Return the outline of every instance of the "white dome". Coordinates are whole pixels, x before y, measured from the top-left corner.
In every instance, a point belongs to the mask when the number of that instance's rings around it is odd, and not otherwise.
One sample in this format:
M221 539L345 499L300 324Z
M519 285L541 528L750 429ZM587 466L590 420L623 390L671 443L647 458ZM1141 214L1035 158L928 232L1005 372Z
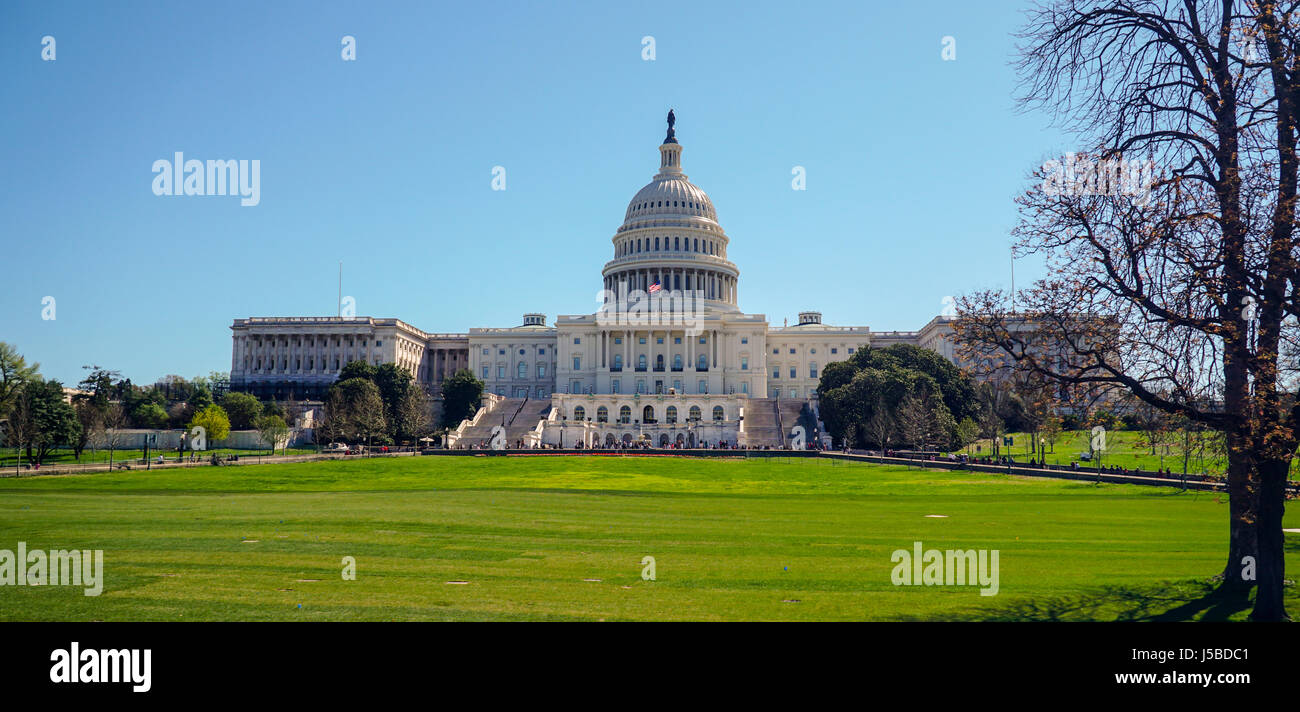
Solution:
M717 218L714 206L705 191L688 181L685 175L678 173L662 177L656 176L655 180L641 188L630 202L625 217L627 221L650 216L663 217L703 217L715 222Z

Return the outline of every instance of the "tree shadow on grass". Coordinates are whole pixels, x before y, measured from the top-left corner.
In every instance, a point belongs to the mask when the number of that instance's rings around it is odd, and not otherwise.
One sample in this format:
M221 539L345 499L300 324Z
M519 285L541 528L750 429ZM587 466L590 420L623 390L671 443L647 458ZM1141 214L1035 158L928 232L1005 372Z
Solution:
M964 611L950 620L975 621L1115 621L1142 622L1227 621L1249 610L1253 605L1251 592L1223 586L1216 580L1208 579L1158 584L1146 587L1130 587L1110 586L1081 593L1026 601L1015 601L1001 608Z

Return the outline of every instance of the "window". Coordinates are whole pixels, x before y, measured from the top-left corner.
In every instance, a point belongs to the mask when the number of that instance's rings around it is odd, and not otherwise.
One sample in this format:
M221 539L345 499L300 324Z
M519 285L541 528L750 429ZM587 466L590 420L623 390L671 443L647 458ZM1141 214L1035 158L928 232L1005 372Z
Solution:
M545 348L539 348L538 350L538 354L541 355L545 355Z
M498 365L497 370L497 379L505 379L505 365Z
M603 423L608 422L608 409L604 406L599 406L597 412L597 417L596 415L597 422Z
M517 365L517 379L526 379L527 375L527 368L526 363L520 361Z
M647 366L647 358L645 354L639 354L637 362L637 370L642 371L646 370Z
M789 351L790 354L796 354L796 349L794 348L790 348Z
M646 394L646 381L643 379L638 379L636 383L636 393L641 394Z
M582 386L582 382L579 380L572 380L570 392L574 394L579 394L583 392Z
M682 384L681 380L673 380L673 388L678 394L683 392Z
M546 377L546 363L537 363L537 377L540 379Z
M697 370L708 370L708 360L706 354L700 354L697 361Z
M791 379L797 379L797 367L791 366L789 370Z
M377 347L382 346L383 343L382 340L376 340L375 342L375 346Z
M798 396L798 390L795 388L791 388L789 391L789 397L792 398L797 398Z
M616 345L620 345L624 342L623 341L622 337L615 337L614 342Z
M772 376L775 380L780 378L780 371L779 367L774 367L773 371Z
M486 380L489 376L489 372L490 367L487 365L482 365L482 378Z
M816 350L815 348L811 348L810 350L810 354L816 354Z
M855 351L856 350L852 347L851 347L849 348L848 349L848 354L853 354Z
M640 345L644 345L648 342L647 341L646 337L639 337L638 342Z
M708 394L708 383L706 379L701 379L698 383L698 392L702 394Z
M573 412L573 420L580 422L585 420L586 416L584 407L579 405L574 407Z
M722 406L715 406L712 412L712 416L714 421L720 421L724 420L725 413Z
M611 393L616 394L620 393L620 379L613 379L611 383Z
M779 355L779 349L775 349L774 347L773 354L775 355Z
M748 344L748 338L746 337L742 337L741 340L741 344Z
M681 354L675 354L673 358L673 370L677 371L681 371L683 368L683 359Z
M519 349L519 355L525 355L525 350L523 349Z
M625 405L620 408L619 415L619 422L625 424L630 423L631 417L631 408Z
M701 409L697 406L691 406L688 412L688 419L692 421L699 421L701 418Z
M660 345L664 344L664 338L662 337L656 337L656 342L659 346Z
M706 337L700 336L697 343L702 345L706 344Z
M674 337L674 344L679 346L682 342L681 337Z
M831 354L834 355L838 353L838 349L834 347L832 347L831 350Z
M678 411L675 406L669 406L666 411L665 421L669 424L677 424Z
M498 355L504 355L505 353L504 349L499 349L498 351Z
M741 359L741 370L748 370L748 357L744 355Z
M809 368L809 378L818 378L818 368L816 362L811 362Z
M537 398L543 398L547 397L548 393L546 388L542 386L537 386Z
M623 366L623 354L615 354L613 361L613 369L617 371L621 371Z
M581 370L581 356L576 356L576 354L573 358L573 370L576 371Z
M581 342L579 337L574 337L573 340L573 344L576 345L580 345Z
M747 395L749 392L748 386L748 382L741 382L741 393Z
M647 405L643 408L642 419L642 423L652 423L656 422L653 406Z

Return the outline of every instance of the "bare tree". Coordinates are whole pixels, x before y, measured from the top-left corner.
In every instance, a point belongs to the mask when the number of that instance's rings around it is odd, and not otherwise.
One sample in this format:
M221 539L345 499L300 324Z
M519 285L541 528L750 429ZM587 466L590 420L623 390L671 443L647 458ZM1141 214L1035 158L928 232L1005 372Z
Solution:
M128 419L125 410L121 404L114 402L105 406L98 421L104 444L110 452L109 463L109 469L112 470L115 450L124 443L127 435L121 431L128 425Z
M1118 388L1159 409L1225 433L1228 454L1229 556L1222 575L1231 591L1249 586L1247 561L1258 562L1257 620L1283 620L1282 586L1284 571L1281 524L1286 473L1297 446L1300 406L1287 403L1282 346L1295 340L1286 330L1300 312L1300 267L1294 230L1297 186L1297 4L1268 1L1055 0L1032 11L1021 36L1022 101L1047 110L1084 141L1082 152L1034 172L1035 186L1022 196L1016 250L1045 258L1052 275L1012 299L1023 311L1012 313L1005 293L985 292L959 300L963 340L1009 355L1020 368L1085 389ZM1029 319L1030 330L1011 328Z
M866 424L867 435L872 438L880 449L883 455L884 451L888 449L889 444L897 430L896 419L888 406L882 399L877 401L870 418Z

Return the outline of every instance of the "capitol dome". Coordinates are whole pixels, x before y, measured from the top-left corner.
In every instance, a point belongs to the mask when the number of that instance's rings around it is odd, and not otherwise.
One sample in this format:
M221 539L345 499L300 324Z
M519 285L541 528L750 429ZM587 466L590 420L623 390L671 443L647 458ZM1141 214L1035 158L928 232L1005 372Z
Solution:
M612 293L647 291L656 283L663 289L698 294L715 308L735 309L739 271L726 257L729 239L718 222L714 205L704 190L691 183L681 168L682 147L675 139L674 116L670 111L668 136L659 148L661 160L659 171L629 202L623 222L613 238L614 257L603 269L604 287Z

